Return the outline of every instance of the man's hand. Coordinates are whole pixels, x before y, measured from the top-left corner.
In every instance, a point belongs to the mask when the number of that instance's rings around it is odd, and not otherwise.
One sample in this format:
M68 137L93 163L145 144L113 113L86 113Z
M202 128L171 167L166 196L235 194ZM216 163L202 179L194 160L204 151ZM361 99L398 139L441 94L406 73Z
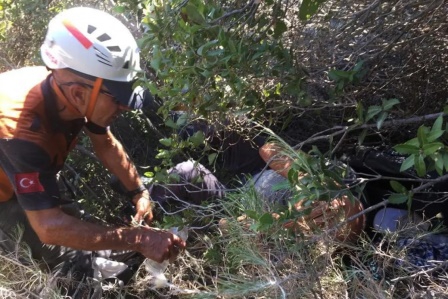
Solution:
M186 243L179 237L175 235L168 231L145 227L140 227L143 231L142 238L140 243L140 247L138 251L142 253L146 257L150 259L160 263L165 260L174 261L180 251L185 249Z
M153 213L152 211L153 203L150 198L150 195L148 190L146 190L134 196L132 200L136 208L136 213L134 217L134 221L140 224L143 220L148 225L152 222L153 218Z

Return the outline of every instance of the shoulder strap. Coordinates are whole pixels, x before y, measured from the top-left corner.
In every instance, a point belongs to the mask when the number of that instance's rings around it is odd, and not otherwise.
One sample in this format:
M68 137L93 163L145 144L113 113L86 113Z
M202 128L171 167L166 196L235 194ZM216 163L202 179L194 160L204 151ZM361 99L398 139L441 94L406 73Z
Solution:
M44 102L45 112L48 117L50 121L50 125L53 131L55 132L60 131L61 128L60 123L61 121L57 110L57 106L55 96L55 94L51 87L50 80L52 75L48 75L45 81L42 82L41 87L42 93L44 98Z

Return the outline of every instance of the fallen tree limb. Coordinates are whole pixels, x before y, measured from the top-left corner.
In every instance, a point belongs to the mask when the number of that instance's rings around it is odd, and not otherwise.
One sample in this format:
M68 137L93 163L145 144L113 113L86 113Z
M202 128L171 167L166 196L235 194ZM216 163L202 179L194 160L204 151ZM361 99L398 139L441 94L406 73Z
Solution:
M296 150L300 149L303 145L315 142L321 140L330 139L342 134L346 136L348 132L357 130L368 129L376 128L377 124L368 124L348 126L335 126L328 130L333 130L336 132L322 136L318 136L319 134L313 135L317 137L312 137L292 147ZM437 113L403 119L399 119L386 121L382 124L382 127L392 127L406 125L416 123L420 123L429 120L433 120L441 116L446 116L446 113L442 112Z

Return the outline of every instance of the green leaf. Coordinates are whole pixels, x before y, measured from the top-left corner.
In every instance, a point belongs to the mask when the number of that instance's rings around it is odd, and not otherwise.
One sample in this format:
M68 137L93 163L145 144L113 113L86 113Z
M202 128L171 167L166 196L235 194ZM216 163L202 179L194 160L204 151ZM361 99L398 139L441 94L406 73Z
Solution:
M158 45L154 45L153 48L152 58L151 59L150 64L152 68L157 71L160 71L160 66L162 61L163 55L161 51L160 52L160 48Z
M268 213L265 213L258 219L260 223L260 224L265 225L270 225L274 223L274 221L271 213L267 212Z
M247 216L248 217L252 219L257 220L258 216L256 211L250 210L246 210L245 213Z
M159 142L163 145L168 147L172 145L172 141L174 141L170 138L162 138L164 139L160 139Z
M417 172L417 174L421 177L425 175L426 173L426 165L424 160L424 156L422 155L417 155L419 156L415 156L414 162L415 168Z
M177 173L170 173L169 172L168 177L170 181L170 182L174 182L179 183L181 180L181 178L179 174Z
M444 153L443 156L443 161L445 170L448 171L448 153Z
M218 154L216 153L211 153L213 154L209 154L208 157L208 161L209 165L213 165L213 164L215 161Z
M287 27L285 23L281 20L277 20L274 27L274 38L281 38L282 34L287 31Z
M364 61L362 60L358 62L353 69L353 72L358 73L360 70L361 72L362 67L364 63Z
M188 140L193 143L194 146L197 147L203 143L205 139L205 134L201 131L197 131L199 132L195 132L194 135L189 137Z
M147 86L149 90L152 95L157 95L159 90L157 86L153 82L149 82L145 85Z
M205 20L204 16L202 14L199 9L195 5L190 2L188 2L188 3L182 10L187 16L189 21L191 22L199 25L204 24Z
M232 39L229 39L227 45L228 45L228 49L229 49L231 53L236 53L236 49L235 44Z
M362 143L363 143L368 131L369 130L365 129L359 134L361 135L358 135L358 145L362 145Z
M159 150L159 152L156 156L157 159L162 159L166 158L170 156L170 152L167 150Z
M399 144L393 147L395 150L396 151L401 154L419 154L420 148L417 146L408 144L404 143L406 144Z
M383 123L387 117L388 115L389 114L383 111L379 116L377 120L376 125L378 130L381 129Z
M159 71L160 70L161 60L159 57L153 57L151 60L150 64L152 68L156 71Z
M395 105L401 102L398 99L394 98L392 99L386 100L382 100L382 104L383 110L387 111L388 110L390 109Z
M273 185L271 190L275 192L275 191L286 190L291 189L291 185L289 181L287 180L283 180L282 182L278 183L277 183Z
M392 180L391 182L390 180L390 184L393 190L398 193L406 193L407 191L406 187L405 187L400 183L397 181Z
M154 173L152 172L146 172L145 171L144 176L148 178L153 178L154 177Z
M427 128L424 126L420 126L417 132L417 136L420 146L423 146L426 142L427 144Z
M303 0L301 5L299 9L299 19L305 21L309 19L318 11L319 5L326 1L327 0Z
M441 131L442 129L443 122L443 118L441 114L435 121L431 129L431 132L436 131Z
M407 202L408 198L408 196L404 194L391 194L388 199L388 201L392 204L401 204Z
M353 82L354 78L354 73L350 72L349 77L349 82Z
M436 153L433 158L434 159L435 169L437 173L441 176L443 175L444 162L443 159L442 155L440 153Z
M375 106L372 106L368 107L368 109L365 121L367 122L368 121L378 114L382 111L382 107L374 105Z
M336 70L330 70L328 74L328 77L332 80L337 82L337 80L338 82L340 77L337 75Z
M361 123L364 123L364 107L361 102L358 102L356 107L356 111L358 118Z
M349 79L350 75L350 72L333 69L334 70L330 70L328 76L329 74L329 78L337 82L337 81L341 81L341 79Z
M214 57L222 55L224 53L224 49L214 49L216 50L211 50L206 52L206 56L209 57Z
M189 117L187 113L182 113L178 118L176 121L176 124L178 128L184 126L185 126L189 119Z
M255 60L260 57L264 54L267 54L263 51L259 51L255 53L251 58L251 60Z
M432 142L434 143L429 143L423 144L422 149L423 149L423 153L428 156L433 154L443 147L444 145L440 142Z
M178 129L178 125L170 118L169 118L165 121L165 125L170 128L174 129Z
M443 130L438 131L430 132L427 136L427 138L428 142L432 142L436 140L441 137L444 133L445 131Z
M218 40L213 40L204 44L198 48L197 53L200 56L204 56L206 51L217 44L218 42Z
M443 117L441 116L439 116L434 123L427 137L428 141L430 142L434 141L440 137L444 134L445 130L442 129L443 121Z
M416 155L411 155L405 159L401 165L400 170L400 172L403 172L414 166L415 156Z
M414 137L416 138L413 138L407 141L405 144L410 145L417 146L415 147L420 147L419 141L418 138Z

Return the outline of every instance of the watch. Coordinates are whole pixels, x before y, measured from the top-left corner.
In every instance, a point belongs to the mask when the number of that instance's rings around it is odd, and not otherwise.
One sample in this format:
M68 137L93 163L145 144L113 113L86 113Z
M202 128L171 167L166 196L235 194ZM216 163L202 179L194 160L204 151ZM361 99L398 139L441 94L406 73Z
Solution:
M136 189L127 192L126 195L131 199L136 195L143 192L143 191L147 190L146 186L142 184L143 185L141 185Z

